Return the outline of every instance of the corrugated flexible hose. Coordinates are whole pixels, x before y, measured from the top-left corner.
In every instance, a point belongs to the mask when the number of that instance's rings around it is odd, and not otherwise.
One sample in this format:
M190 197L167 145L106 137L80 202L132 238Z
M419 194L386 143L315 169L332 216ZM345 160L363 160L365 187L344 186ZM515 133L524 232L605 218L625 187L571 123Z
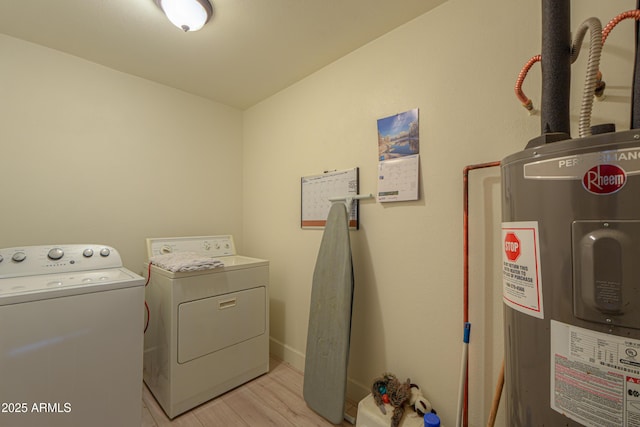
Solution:
M589 56L587 64L579 122L579 137L591 136L591 116L593 104L593 99L597 82L597 78L602 48L602 25L598 19L593 17L584 21L577 30L576 37L571 49L571 63L575 62L579 54L582 43L587 31L590 31L590 36Z

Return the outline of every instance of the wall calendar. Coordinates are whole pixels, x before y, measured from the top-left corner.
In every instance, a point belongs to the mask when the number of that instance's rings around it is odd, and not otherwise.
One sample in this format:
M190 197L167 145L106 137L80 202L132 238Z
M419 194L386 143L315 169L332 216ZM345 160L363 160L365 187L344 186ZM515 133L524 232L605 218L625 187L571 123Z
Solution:
M321 228L325 226L327 217L332 204L330 198L346 198L350 196L357 196L359 189L359 172L358 167L339 171L328 171L322 174L307 176L301 178L301 228ZM351 211L349 217L349 227L357 230L359 225L358 210L358 200L354 200L352 204Z

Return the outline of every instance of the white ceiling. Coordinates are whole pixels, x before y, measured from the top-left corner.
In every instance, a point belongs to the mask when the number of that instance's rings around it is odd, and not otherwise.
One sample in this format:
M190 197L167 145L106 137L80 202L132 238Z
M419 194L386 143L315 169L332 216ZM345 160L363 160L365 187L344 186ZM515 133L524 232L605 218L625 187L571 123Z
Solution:
M131 74L155 81L244 110L382 35L445 2L447 0L212 0L215 16L201 31L184 33L169 22L152 0L0 0L0 33L47 46Z

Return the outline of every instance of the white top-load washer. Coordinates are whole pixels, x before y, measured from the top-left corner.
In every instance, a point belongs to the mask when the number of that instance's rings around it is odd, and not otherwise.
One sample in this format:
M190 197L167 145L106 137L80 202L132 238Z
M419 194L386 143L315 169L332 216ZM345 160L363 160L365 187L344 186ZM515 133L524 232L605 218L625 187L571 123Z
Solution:
M53 427L116 426L139 427L141 422L144 303L144 279L123 267L119 253L112 247L90 244L72 244L49 246L32 246L0 249L0 426L48 426Z
M145 334L144 355L144 381L168 416L172 418L269 371L269 299L268 295L269 261L238 255L231 235L147 239L147 249L150 262L148 268L149 279L145 294L149 309L149 325ZM187 271L171 271L170 267L161 268L153 263L165 254L182 255L180 265ZM200 269L201 263L189 264L189 257L199 261L204 257L218 259L224 266Z

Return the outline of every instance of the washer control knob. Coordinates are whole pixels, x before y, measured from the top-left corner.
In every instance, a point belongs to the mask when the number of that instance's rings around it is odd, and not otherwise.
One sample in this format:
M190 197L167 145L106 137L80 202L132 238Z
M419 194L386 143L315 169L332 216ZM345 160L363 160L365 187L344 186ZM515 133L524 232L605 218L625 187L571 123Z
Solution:
M20 251L13 254L12 259L15 262L21 262L25 260L26 259L26 255L24 252Z
M160 254L168 254L172 252L172 250L170 246L168 245L163 245L160 250Z
M100 255L103 257L108 257L110 255L110 251L109 248L102 248L100 251Z
M52 248L48 253L48 258L52 260L57 260L61 259L64 255L64 251L60 248Z
M93 249L88 248L83 251L83 255L85 258L89 258L93 256L94 254L94 253Z

